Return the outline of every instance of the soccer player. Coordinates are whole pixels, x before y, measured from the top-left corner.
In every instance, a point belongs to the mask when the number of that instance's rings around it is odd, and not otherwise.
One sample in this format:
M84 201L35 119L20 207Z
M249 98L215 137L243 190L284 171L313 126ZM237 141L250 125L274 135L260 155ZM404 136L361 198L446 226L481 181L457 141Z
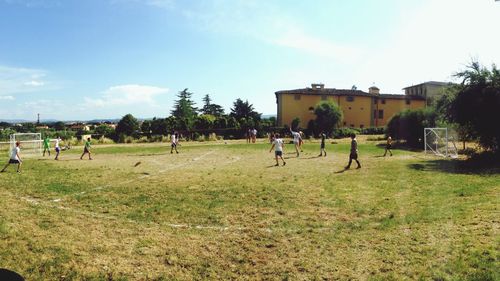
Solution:
M252 143L255 143L256 141L257 135L257 131L254 127L252 130Z
M11 164L17 164L17 173L19 173L21 172L21 168L22 162L20 155L20 147L21 145L19 141L16 142L16 147L12 149L11 154L9 161L0 172L5 172L6 168Z
M323 152L324 153L324 157L328 156L327 155L325 148L325 143L326 135L323 130L320 135L321 138L320 151L319 157L323 156Z
M92 160L91 155L91 150L90 152L91 146L91 138L88 138L86 142L85 143L84 147L84 151L81 156L80 159L83 160L83 156L88 153L89 157L89 160Z
M272 146L269 152L271 152L275 147L275 153L276 165L274 166L279 166L279 159L280 157L283 162L283 166L287 165L283 158L284 145L283 141L280 137L278 133L276 133L274 139Z
M351 135L351 147L350 151L349 162L345 169L349 169L353 159L354 160L355 160L358 166L357 165L357 169L361 168L360 162L358 160L358 153L356 136L353 132Z
M388 136L386 145L385 152L383 156L385 157L387 153L388 150L390 152L390 156L392 156L392 150L391 152L392 144L392 140L391 136Z
M290 127L290 131L293 137L293 141L295 148L297 157L299 157L299 150L300 144L302 140L300 133L293 131Z
M177 145L178 141L178 137L177 133L173 132L171 135L171 153L172 155L174 148L176 152L176 154L178 154Z
M47 136L46 136L43 141L43 148L44 148L43 152L43 156L45 156L45 153L48 152L48 156L50 156L50 138Z
M60 153L61 150L60 145L61 139L58 135L57 138L55 140L55 149L56 153L55 160L59 160L58 157Z

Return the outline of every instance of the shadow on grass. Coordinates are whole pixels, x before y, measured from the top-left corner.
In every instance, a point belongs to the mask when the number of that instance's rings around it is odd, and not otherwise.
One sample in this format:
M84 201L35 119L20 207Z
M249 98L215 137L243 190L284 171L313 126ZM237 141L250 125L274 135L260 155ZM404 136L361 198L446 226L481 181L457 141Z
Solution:
M452 159L442 159L428 160L424 162L409 164L409 168L420 171L437 171L455 174L482 174L486 175L491 174L500 174L500 160L498 155L483 153L474 156L466 160Z

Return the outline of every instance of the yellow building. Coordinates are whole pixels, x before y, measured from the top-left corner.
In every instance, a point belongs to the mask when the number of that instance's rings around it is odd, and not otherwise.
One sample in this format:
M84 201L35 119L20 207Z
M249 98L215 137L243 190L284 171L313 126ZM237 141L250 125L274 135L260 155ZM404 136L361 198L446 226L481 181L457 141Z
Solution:
M354 89L350 90L344 89L325 88L323 84L312 84L311 88L278 91L275 93L277 105L277 118L278 126L290 125L293 119L300 118L300 127L305 128L310 121L315 119L314 108L321 101L332 101L338 105L343 112L343 120L339 127L353 127L360 128L385 126L393 115L407 109L416 109L425 107L425 98L421 96L411 95L402 95L380 94L378 87L371 87L368 92Z

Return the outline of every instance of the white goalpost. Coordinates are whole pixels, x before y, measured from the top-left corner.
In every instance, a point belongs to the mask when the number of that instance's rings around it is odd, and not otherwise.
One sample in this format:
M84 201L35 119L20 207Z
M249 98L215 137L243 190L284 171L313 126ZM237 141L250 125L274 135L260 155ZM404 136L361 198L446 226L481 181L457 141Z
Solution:
M10 147L11 151L14 148L17 141L21 142L21 153L22 157L29 157L40 156L42 153L42 144L41 133L18 133L10 135Z
M425 154L430 153L440 156L445 157L457 158L458 156L457 148L456 147L454 134L447 129L449 128L424 128L424 146Z

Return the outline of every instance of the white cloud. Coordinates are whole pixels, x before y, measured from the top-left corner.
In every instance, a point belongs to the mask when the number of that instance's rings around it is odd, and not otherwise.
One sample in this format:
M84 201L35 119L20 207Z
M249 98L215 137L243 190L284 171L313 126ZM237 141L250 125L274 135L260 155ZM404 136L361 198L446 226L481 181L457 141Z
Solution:
M0 100L14 100L14 97L12 96L7 95L9 96L0 96Z
M137 105L142 105L146 104L151 106L155 105L154 97L168 92L168 89L159 87L142 85L128 84L130 85L123 85L113 86L109 88L102 93L102 97L98 98L93 98L85 97L85 102L87 106L98 107L116 106Z
M19 93L28 93L42 90L46 90L50 89L52 90L56 88L54 84L50 85L50 87L47 87L50 83L44 80L48 73L46 70L29 68L16 67L2 66L0 64L0 92L12 95Z

